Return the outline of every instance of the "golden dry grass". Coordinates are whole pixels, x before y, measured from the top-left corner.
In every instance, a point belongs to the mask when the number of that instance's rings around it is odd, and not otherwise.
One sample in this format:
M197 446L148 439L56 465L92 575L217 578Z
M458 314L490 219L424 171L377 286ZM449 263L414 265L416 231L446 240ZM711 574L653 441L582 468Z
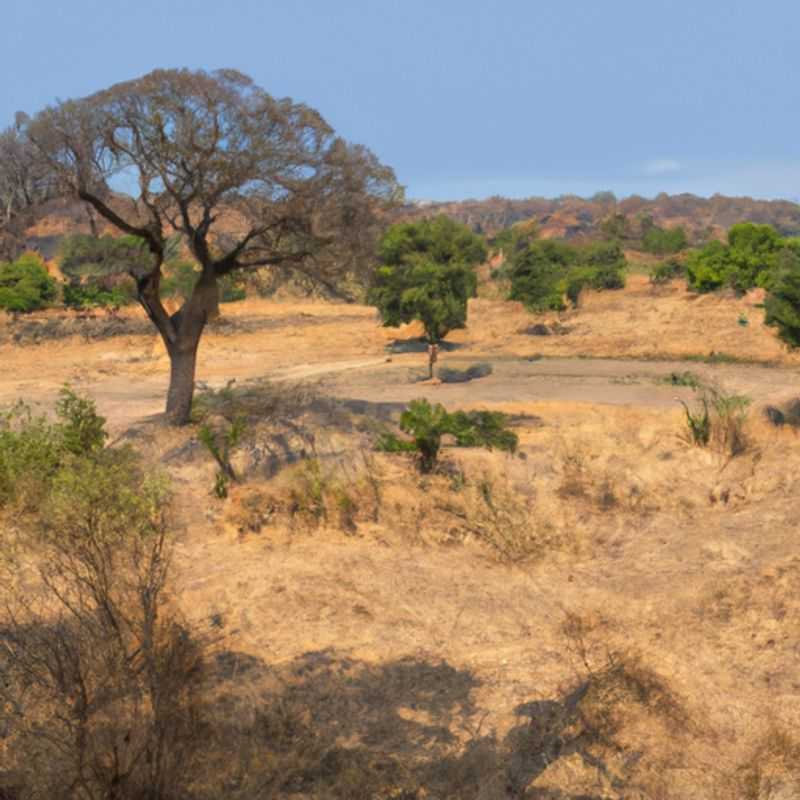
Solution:
M516 373L504 373L461 387L425 387L452 407L496 408L519 419L520 456L445 448L446 470L425 479L417 475L409 459L371 452L376 412L419 387L399 384L393 369L418 366L419 354L396 355L386 364L385 344L416 332L381 330L369 308L249 301L225 311L235 320L271 321L244 331L210 330L202 348L200 377L217 385L258 376L320 381L321 406L295 399L259 422L257 396L250 396L251 438L234 458L245 481L223 502L211 495L215 466L188 430L176 431L140 419L160 409L166 364L152 336L1 348L7 371L0 397L53 393L66 377L96 394L113 427L130 441L172 473L183 530L176 556L176 601L198 627L219 637L246 720L263 701L274 742L294 742L273 756L288 772L316 775L304 797L417 797L502 798L510 780L532 781L526 797L789 798L798 770L795 746L787 736L800 722L796 668L800 613L796 546L800 445L796 432L769 426L755 407L746 424L749 448L736 458L689 443L677 388L658 386L660 366L609 364L602 377L602 403L576 401L573 384L595 392L579 360L541 378L554 384L552 400L520 398ZM796 357L784 354L749 299L691 298L676 287L656 292L634 277L625 292L590 295L580 309L559 319L571 331L563 336L535 337L519 332L535 321L514 304L475 300L468 329L452 335L458 358L504 359L532 354L679 359L712 351L782 364L772 371L731 363L714 374L763 402L788 396L794 385ZM530 756L560 747L544 766ZM615 733L614 743L591 737L597 730Z

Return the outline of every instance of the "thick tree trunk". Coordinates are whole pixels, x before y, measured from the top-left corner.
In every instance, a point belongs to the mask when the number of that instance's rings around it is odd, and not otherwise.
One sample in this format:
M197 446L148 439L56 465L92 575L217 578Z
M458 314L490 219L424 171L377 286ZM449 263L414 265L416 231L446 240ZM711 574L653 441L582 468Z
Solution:
M166 408L166 413L172 423L178 425L186 425L190 419L195 383L197 352L200 338L198 334L196 342L180 342L169 350L170 362L170 378Z
M139 283L139 299L161 335L170 359L170 380L167 397L166 412L169 421L175 425L186 425L190 420L195 383L195 375L198 349L201 337L210 313L215 308L218 295L216 277L209 267L200 279L191 296L175 314L169 316L161 303L158 290L160 275L155 273Z

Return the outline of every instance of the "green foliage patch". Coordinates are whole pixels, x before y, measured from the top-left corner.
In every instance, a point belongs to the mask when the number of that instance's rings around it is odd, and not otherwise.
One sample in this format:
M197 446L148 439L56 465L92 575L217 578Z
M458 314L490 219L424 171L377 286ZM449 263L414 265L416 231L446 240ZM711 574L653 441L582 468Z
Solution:
M411 402L400 418L400 429L412 439L402 439L389 432L382 434L376 448L385 452L410 453L416 455L421 473L433 472L437 464L443 436L452 435L458 447L479 447L514 452L518 444L518 435L507 429L507 417L500 412L478 411L449 413L441 404L431 404L424 397Z
M714 239L702 248L689 253L686 265L687 277L689 288L698 292L709 292L724 288L730 288L741 294L757 286L769 289L778 273L793 265L800 265L800 244L797 240L782 238L772 226L749 223L742 223L730 227L727 245Z
M487 251L484 239L462 225L444 216L412 223L402 223L390 227L382 239L379 248L382 265L376 272L374 281L368 295L369 302L377 307L384 325L394 327L417 319L423 324L427 340L432 343L439 342L452 330L466 326L468 300L476 294L478 282L473 268L487 258Z
M506 272L511 282L509 299L521 301L530 311L562 310L566 308L565 298L577 307L582 291L587 288L598 290L619 289L624 287L627 264L622 247L617 242L603 242L581 247L554 240L541 240L533 242L513 255L508 264Z
M13 312L29 312L44 308L57 298L57 283L49 274L40 257L32 253L25 253L12 263L0 263L0 309Z
M36 510L51 491L54 480L60 471L76 460L90 461L103 452L107 436L104 418L98 415L93 401L75 394L68 386L61 390L55 409L56 418L53 422L44 415L35 415L29 405L20 402L0 416L0 508L14 503L23 510Z

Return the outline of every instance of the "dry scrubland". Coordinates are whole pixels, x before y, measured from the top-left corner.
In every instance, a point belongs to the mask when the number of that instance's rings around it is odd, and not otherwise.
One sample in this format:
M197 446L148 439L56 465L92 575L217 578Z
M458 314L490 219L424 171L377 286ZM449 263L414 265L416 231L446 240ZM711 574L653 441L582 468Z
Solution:
M115 320L64 321L50 316L0 325L1 399L27 396L47 403L65 380L95 396L115 435L167 469L174 483L179 534L172 602L213 640L215 691L228 698L229 740L246 735L252 775L264 770L283 777L252 796L307 798L742 798L784 800L800 796L800 707L797 524L800 439L792 427L776 428L764 420L762 406L798 396L797 363L762 325L758 299L688 295L679 284L656 290L635 276L626 290L588 296L576 312L532 317L515 305L485 297L472 302L468 329L454 333L442 367L489 361L495 373L470 383L435 386L410 383L425 358L409 345L416 331L378 329L373 310L348 306L255 302L230 306L201 345L200 378L215 388L201 395L199 409L211 430L224 430L239 414L247 419L246 432L231 461L242 480L224 501L211 495L216 467L192 428L173 431L153 416L161 405L167 364L153 336L134 311ZM441 472L421 477L404 456L373 452L376 433L408 400L421 394L458 408L490 408L507 412L521 441L517 455L446 448ZM693 390L670 383L670 374L685 371L754 399L735 458L721 433L706 449L692 445L678 397L692 404ZM700 364L714 352L741 360Z

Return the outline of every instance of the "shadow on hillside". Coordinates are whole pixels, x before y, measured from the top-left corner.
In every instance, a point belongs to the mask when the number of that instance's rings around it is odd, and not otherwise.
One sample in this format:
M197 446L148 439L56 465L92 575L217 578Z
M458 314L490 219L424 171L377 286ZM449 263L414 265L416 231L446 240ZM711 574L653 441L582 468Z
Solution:
M272 667L249 655L226 650L216 656L213 683L216 700L211 708L217 753L212 763L234 765L238 775L247 777L236 797L247 797L254 786L271 786L277 797L297 793L307 797L412 799L430 797L488 800L504 798L540 798L544 800L598 800L606 796L601 787L619 790L626 786L624 764L636 764L641 753L625 753L622 761L615 729L601 730L592 716L592 706L620 681L620 675L608 672L585 678L562 696L520 705L516 710L518 724L503 738L484 728L485 716L475 704L473 694L482 684L472 672L438 661L407 657L379 665L356 660L330 651L309 652L290 663ZM576 757L598 794L532 787L553 763ZM597 718L603 720L619 698L615 689Z

